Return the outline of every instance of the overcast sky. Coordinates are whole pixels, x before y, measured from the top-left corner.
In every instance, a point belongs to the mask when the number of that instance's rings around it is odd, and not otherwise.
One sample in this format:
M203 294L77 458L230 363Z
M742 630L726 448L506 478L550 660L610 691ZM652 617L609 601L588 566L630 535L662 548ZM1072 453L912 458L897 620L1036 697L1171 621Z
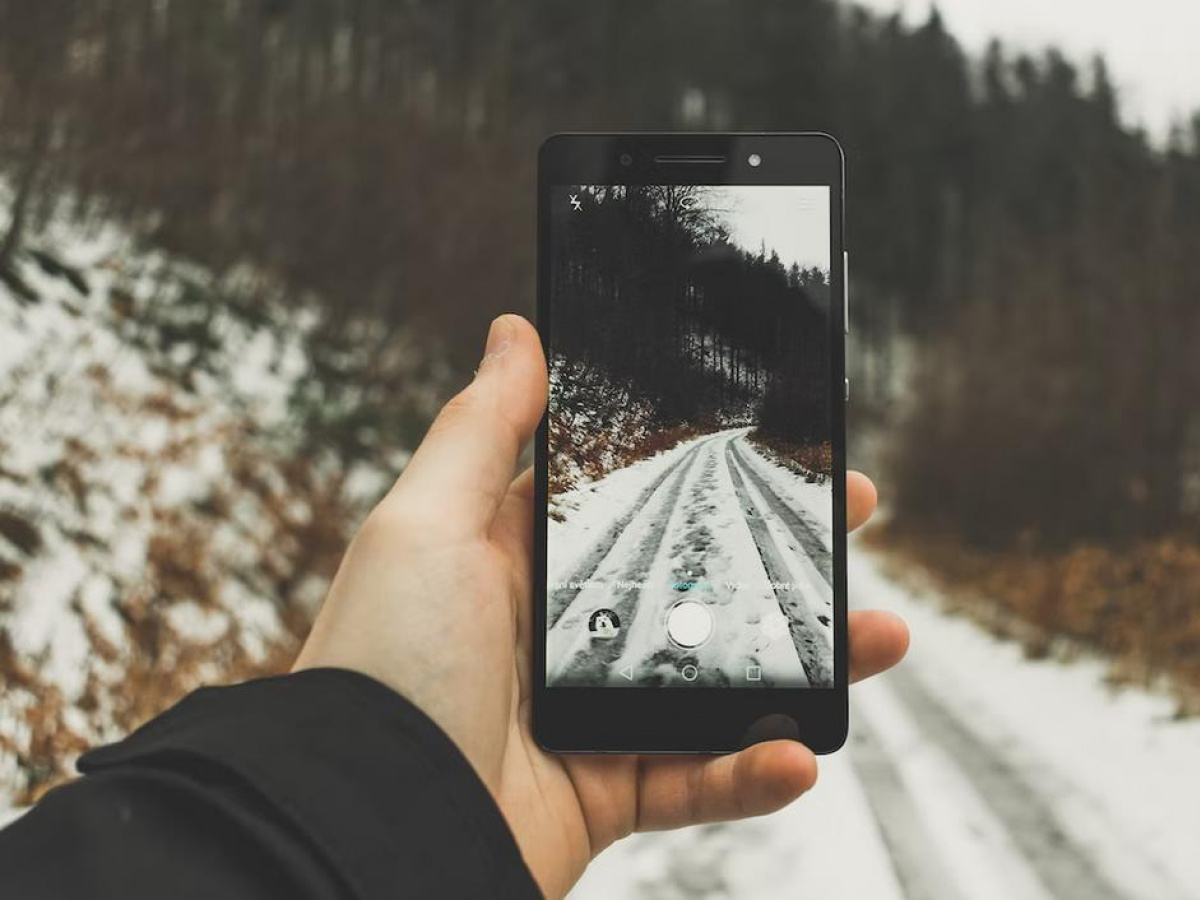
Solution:
M765 242L768 256L773 249L778 254L786 267L796 261L801 267L814 266L828 271L830 247L829 210L829 188L825 186L749 186L712 187L709 202L717 209L730 229L733 242L747 250L757 253Z
M1200 109L1200 0L966 0L937 0L948 29L971 51L980 52L992 36L999 36L1006 44L1033 51L1055 44L1078 62L1097 52L1104 54L1121 95L1121 104L1126 122L1143 125L1158 140L1164 139L1172 120L1186 118ZM932 0L859 0L866 7L885 12L901 11L906 21L917 23L926 19Z

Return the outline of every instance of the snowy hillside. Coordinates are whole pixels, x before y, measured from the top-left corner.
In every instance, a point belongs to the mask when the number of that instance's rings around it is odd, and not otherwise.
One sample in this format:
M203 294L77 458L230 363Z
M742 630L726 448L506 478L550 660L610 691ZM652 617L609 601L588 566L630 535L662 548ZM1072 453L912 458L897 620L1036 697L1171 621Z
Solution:
M247 271L222 278L156 253L141 252L115 228L89 232L61 223L30 239L0 285L0 685L0 805L28 802L67 770L79 748L129 730L196 684L273 671L285 665L321 596L351 525L384 484L382 473L363 468L347 472L303 450L291 407L295 388L311 376L303 342L316 317L293 306L285 310L259 276Z

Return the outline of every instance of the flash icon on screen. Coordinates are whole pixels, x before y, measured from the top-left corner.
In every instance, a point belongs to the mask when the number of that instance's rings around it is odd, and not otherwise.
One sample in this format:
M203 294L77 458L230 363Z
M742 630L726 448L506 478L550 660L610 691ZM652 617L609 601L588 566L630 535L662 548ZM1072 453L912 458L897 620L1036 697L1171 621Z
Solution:
M581 202L577 194L570 194L570 205L574 211L581 211L582 207Z

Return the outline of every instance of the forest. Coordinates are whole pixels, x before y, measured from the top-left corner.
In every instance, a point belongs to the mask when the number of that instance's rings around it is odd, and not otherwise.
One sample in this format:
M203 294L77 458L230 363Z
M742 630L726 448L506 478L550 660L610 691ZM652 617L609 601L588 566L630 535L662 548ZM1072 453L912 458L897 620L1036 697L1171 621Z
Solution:
M585 127L800 128L832 132L847 150L846 233L852 263L850 461L875 473L893 516L892 543L966 590L984 584L995 601L1045 635L1065 634L1127 661L1134 678L1167 674L1200 686L1194 655L1200 570L1200 116L1178 122L1169 135L1149 135L1132 125L1104 62L994 44L981 56L967 55L935 11L916 27L833 0L696 0L683 17L669 0L631 2L302 0L0 0L0 173L10 202L0 223L0 278L16 295L29 290L13 261L23 248L42 249L45 224L64 217L88 229L117 221L146 247L168 252L217 274L258 272L267 294L320 315L301 338L313 371L290 398L306 459L339 466L365 459L392 466L422 433L433 407L469 377L487 317L535 307L535 150L548 133ZM646 312L678 316L677 354L712 373L704 406L727 407L761 381L780 351L751 321L730 322L720 283L752 278L781 292L803 290L819 310L822 288L759 258L732 255L688 270L712 289ZM661 416L679 417L700 411L665 380ZM598 259L562 278L591 279L593 292L606 274ZM417 382L428 396L407 401Z
M220 270L251 262L284 278L296 296L319 297L327 318L310 350L329 378L305 409L317 445L358 454L419 434L420 415L383 415L387 390L355 391L358 370L345 370L348 345L369 359L362 370L388 378L390 346L398 332L416 328L431 348L426 370L468 372L474 363L457 325L506 309L533 309L533 158L546 133L580 126L805 127L835 133L848 151L847 235L854 268L852 372L859 412L884 412L894 432L896 508L931 527L959 529L971 542L996 548L1033 529L1049 545L1149 537L1197 526L1197 414L1200 257L1200 121L1182 122L1164 142L1125 125L1116 91L1101 60L1082 66L1051 50L1040 58L994 45L981 60L968 58L935 13L917 29L827 0L759 3L751 16L733 0L702 0L683 18L666 2L596 4L585 9L552 0L527 3L243 0L229 3L2 0L0 9L0 163L17 189L13 221L0 240L0 267L23 233L64 203L83 220L117 216L153 243ZM943 484L933 503L926 488L931 469Z
M813 447L827 447L830 441L828 273L814 266L786 265L764 245L756 252L734 245L712 190L699 185L574 187L573 194L584 197L579 212L566 203L567 191L554 198L551 271L552 317L551 353L555 375L554 429L564 420L581 421L585 411L619 424L619 410L609 404L641 404L649 413L638 426L653 432L701 433L741 425L753 426L765 438ZM571 447L582 447L582 434L571 441ZM644 447L656 448L652 435ZM576 463L589 470L588 459ZM827 460L828 453L809 454Z

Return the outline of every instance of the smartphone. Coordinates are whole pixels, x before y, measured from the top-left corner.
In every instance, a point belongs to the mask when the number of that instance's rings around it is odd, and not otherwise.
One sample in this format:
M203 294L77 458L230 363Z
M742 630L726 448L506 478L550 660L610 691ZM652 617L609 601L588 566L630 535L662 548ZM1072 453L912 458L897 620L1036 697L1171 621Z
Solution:
M844 343L848 306L843 228L844 155L833 137L815 133L628 133L555 135L539 151L538 320L551 376L548 409L536 440L533 721L537 741L551 752L729 752L764 739L791 737L822 753L841 747L848 730L845 535Z

